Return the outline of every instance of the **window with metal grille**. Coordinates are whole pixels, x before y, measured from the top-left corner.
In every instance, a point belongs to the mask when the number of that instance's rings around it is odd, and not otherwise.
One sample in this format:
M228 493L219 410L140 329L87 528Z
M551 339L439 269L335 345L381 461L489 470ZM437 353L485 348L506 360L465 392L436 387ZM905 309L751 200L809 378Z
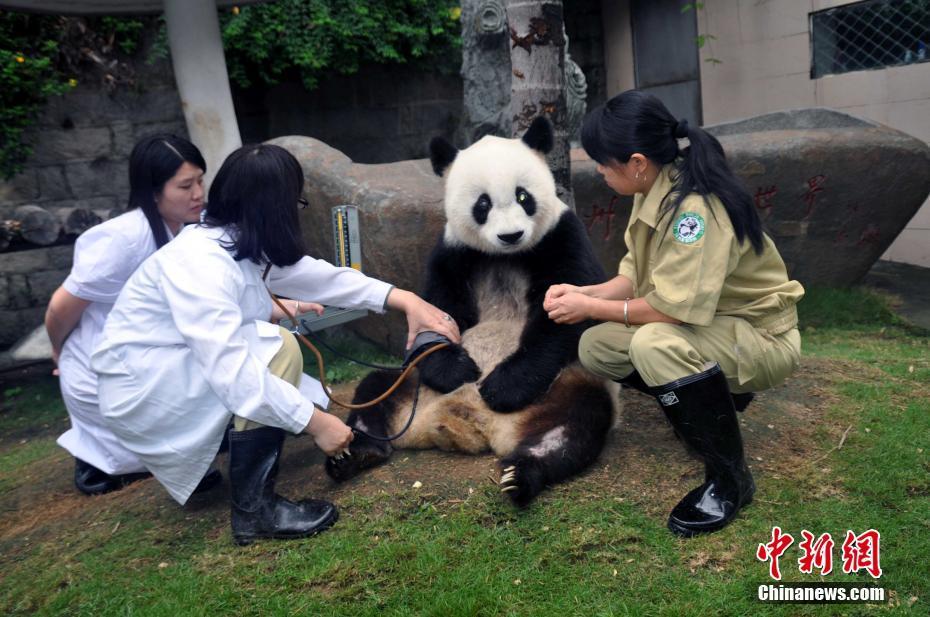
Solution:
M813 53L811 77L816 78L826 75L930 61L930 0L868 0L816 12L810 15Z

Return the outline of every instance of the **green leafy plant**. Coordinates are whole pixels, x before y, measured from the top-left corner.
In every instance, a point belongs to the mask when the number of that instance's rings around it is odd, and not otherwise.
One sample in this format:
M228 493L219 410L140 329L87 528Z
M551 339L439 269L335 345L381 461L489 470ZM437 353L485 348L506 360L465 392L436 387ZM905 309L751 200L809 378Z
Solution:
M704 48L708 41L716 40L717 37L711 34L705 33L698 33L695 37L695 41L699 50L700 49ZM685 2L681 8L681 13L685 13L694 9L695 12L704 10L705 6L705 2ZM713 64L722 64L721 60L712 56L705 57L705 62Z
M274 84L295 71L307 89L314 89L321 79L332 74L354 74L365 63L412 63L434 71L455 72L460 66L460 33L458 0L348 0L342 3L323 0L278 0L277 2L232 9L222 14L221 23L230 79L244 88L256 83Z
M134 85L134 71L124 56L136 52L141 44L145 22L137 19L106 17L91 19L36 15L0 10L0 178L9 179L19 172L32 152L27 131L34 123L49 97L61 95L85 79L99 80L104 87L111 90L121 85Z
M0 11L0 175L7 180L21 170L24 162L32 152L32 148L24 139L24 131L33 124L38 113L48 97L63 93L70 87L68 79L58 71L55 62L58 52L58 44L50 18Z

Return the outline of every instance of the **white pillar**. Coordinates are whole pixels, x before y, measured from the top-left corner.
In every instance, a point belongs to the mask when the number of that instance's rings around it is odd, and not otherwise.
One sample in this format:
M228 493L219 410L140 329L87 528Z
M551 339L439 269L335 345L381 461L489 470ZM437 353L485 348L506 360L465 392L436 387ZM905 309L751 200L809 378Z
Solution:
M225 157L242 144L232 100L222 43L215 0L163 0L172 63L190 139L202 151L208 168L204 183L208 187Z

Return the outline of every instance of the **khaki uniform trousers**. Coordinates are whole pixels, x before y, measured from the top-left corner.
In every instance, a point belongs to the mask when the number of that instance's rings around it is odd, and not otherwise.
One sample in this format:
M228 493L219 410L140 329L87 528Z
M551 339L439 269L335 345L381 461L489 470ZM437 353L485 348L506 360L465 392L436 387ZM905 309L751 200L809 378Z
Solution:
M286 381L295 387L299 387L303 371L303 357L296 337L290 332L279 326L283 342L282 346L268 364L269 369L272 374ZM234 430L241 431L262 428L263 425L238 416L234 416Z
M719 363L733 393L754 392L780 385L798 367L800 359L800 334L796 328L775 336L755 328L745 320L737 317L717 316L709 326L678 325L655 323L629 327L613 322L604 323L586 330L579 343L579 357L582 365L595 374L614 380L625 378L636 369L647 385L655 387L704 371L715 362Z

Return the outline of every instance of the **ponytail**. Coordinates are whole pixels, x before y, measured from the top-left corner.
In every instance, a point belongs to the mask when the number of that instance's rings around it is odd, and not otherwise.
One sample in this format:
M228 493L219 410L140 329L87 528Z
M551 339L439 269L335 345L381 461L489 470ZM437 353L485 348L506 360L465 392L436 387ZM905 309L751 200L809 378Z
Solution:
M715 195L723 205L739 242L748 239L756 253L762 254L763 246L762 224L749 192L729 167L722 147L717 139L699 127L689 127L687 120L676 120L657 97L637 90L629 90L614 97L588 114L582 128L582 145L590 157L601 164L606 164L611 160L625 164L634 153L640 153L660 166L675 162L678 172L673 178L673 187L664 200L663 214L669 214L670 224L684 199L691 193L699 193L706 201L709 195ZM680 151L677 140L687 138L691 145Z

